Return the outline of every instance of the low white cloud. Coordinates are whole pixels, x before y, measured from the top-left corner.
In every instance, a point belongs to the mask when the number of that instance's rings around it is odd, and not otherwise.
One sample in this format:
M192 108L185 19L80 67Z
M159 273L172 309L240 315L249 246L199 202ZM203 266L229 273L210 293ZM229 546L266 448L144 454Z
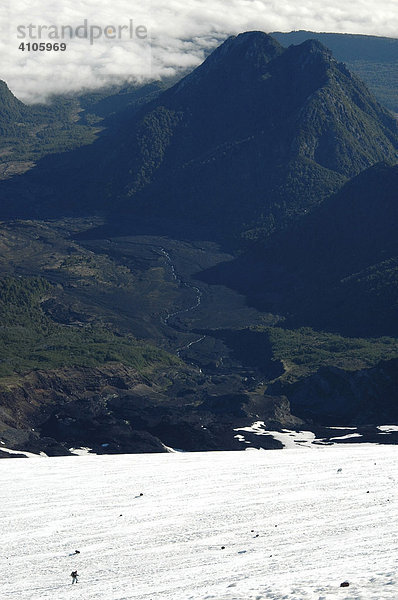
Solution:
M127 80L144 80L162 77L199 64L208 50L216 46L227 36L248 30L285 31L304 29L316 31L366 34L398 37L398 0L379 0L375 9L375 0L336 0L331 4L329 0L303 0L299 3L294 0L175 0L141 0L138 4L128 0L37 0L10 0L9 5L0 5L0 76L17 96L26 102L43 101L51 94L99 87L105 84ZM42 40L38 39L37 26L58 27L69 25L74 29L84 24L86 19L89 35L91 26L94 35L99 35L99 28L115 26L117 39L108 39L103 35L91 44L89 39L49 39L45 34L51 32L53 36L56 29L42 29ZM65 41L67 45L66 51L29 51L26 43ZM147 39L143 38L144 30L136 27L146 27L149 33ZM35 26L30 30L36 39L28 38L29 25ZM21 42L25 42L25 50L18 49ZM108 37L115 33L111 28ZM27 36L20 39L21 32ZM120 26L120 40L117 33Z

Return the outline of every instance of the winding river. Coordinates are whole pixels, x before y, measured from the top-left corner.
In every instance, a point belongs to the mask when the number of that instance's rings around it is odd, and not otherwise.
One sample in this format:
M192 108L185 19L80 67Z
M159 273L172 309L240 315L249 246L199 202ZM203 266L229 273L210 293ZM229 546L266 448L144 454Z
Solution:
M180 287L184 287L191 290L195 293L195 300L192 305L184 309L169 313L165 316L161 317L161 323L179 331L179 328L170 322L176 316L192 312L200 306L202 301L202 291L197 287L181 280L178 275L174 264L169 254L164 247L160 247L160 254L164 256L169 266L172 278ZM188 349L206 338L204 335L199 338L190 342L176 350L176 353L179 357L183 351Z

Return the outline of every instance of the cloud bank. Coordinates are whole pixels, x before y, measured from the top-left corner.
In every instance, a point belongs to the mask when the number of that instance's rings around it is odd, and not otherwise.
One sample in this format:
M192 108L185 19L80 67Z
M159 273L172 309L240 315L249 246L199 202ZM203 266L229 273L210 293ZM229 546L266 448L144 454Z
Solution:
M327 32L368 34L398 37L398 0L378 0L376 7L374 0L334 0L332 5L326 0L303 0L299 3L294 0L152 0L142 0L138 3L127 0L34 0L9 0L9 4L0 6L0 79L5 80L16 96L26 102L45 101L51 94L80 91L126 80L141 81L162 77L199 64L208 50L213 48L229 35L248 30L287 31L302 29ZM54 36L56 29L65 26L75 29L85 23L88 27L107 28L108 35L103 35L92 43L87 38L69 37L59 40L49 37L49 31ZM62 41L67 45L66 51L32 51L19 49L20 42L40 43ZM134 33L137 27L147 27L148 37L139 39ZM30 31L36 38L28 38L29 25L33 25ZM38 25L42 26L41 39L38 39ZM121 36L114 35L120 29ZM25 33L25 38L21 38L21 31Z

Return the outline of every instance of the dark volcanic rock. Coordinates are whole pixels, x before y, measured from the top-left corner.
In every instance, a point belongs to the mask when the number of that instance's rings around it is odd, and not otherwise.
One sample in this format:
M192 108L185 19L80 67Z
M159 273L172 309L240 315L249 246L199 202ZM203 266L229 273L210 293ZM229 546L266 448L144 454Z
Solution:
M284 393L288 397L294 413L318 423L325 425L343 424L348 425L378 424L395 423L398 418L398 358L388 361L383 361L376 367L352 372L332 367L323 368L313 375L290 385L275 384L271 389Z
M3 417L0 438L8 448L38 453L42 451L51 456L70 454L69 448L88 447L97 453L121 453L166 452L168 447L189 451L224 450L241 450L245 448L236 436L235 428L251 426L256 420L263 420L270 428L299 427L303 422L291 415L288 399L282 397L266 396L252 392L237 392L225 393L227 380L221 376L219 384L223 392L215 393L216 387L212 382L210 394L202 374L196 381L194 372L189 372L194 389L189 390L188 396L174 395L174 390L179 390L178 380L187 377L183 370L173 370L167 375L173 379L174 385L165 388L155 383L150 384L132 369L117 365L98 368L61 369L53 372L33 372L0 393L0 413ZM253 436L251 438L251 447L278 448L282 445L269 436ZM160 383L165 373L157 375Z
M11 454L0 450L0 459L7 458L26 458L26 455L22 454Z

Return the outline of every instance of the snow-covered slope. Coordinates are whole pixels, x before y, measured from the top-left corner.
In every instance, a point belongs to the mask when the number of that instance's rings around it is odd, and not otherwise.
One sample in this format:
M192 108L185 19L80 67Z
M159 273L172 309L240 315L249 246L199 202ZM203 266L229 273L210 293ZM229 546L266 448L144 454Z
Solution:
M222 453L109 456L91 456L10 460L0 461L0 531L1 541L0 600L151 600L374 599L398 599L398 534L396 530L398 462L396 446L350 446L294 449L283 452L259 451ZM80 574L79 584L71 586L70 572L77 569ZM347 580L351 585L340 589L340 583Z

